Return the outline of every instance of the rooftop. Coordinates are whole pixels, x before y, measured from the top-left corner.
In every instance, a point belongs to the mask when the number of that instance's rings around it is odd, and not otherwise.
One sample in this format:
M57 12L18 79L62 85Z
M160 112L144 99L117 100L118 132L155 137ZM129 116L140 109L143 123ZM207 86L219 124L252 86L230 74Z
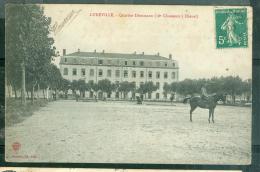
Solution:
M67 54L63 57L70 56L87 57L97 57L112 58L116 58L133 59L139 59L156 60L169 60L171 59L158 55L154 55L138 54L132 53L132 54L114 53L96 52L75 52L73 53Z

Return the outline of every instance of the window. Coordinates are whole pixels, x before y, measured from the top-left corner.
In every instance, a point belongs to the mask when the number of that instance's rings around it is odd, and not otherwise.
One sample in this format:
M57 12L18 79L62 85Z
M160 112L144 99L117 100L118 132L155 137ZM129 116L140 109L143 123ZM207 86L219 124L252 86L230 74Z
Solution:
M111 77L112 70L111 72L110 68L108 71L107 69L107 77Z
M115 75L116 77L120 77L120 70L116 70Z
M175 67L175 63L172 63L173 67Z
M167 67L167 62L165 62L165 67Z
M144 82L140 82L140 86L144 84Z
M63 75L68 75L68 68L64 68L63 71Z
M133 60L133 66L137 65L136 64L135 60L134 62Z
M85 76L86 74L85 69L81 69L81 76Z
M132 78L136 78L136 71L132 71Z
M144 66L144 62L142 61L140 61L140 66Z
M164 72L164 78L167 79L168 77L168 72Z
M125 61L125 65L127 65L127 61Z
M72 75L77 75L77 69L75 68L73 68Z
M103 60L99 59L101 60L98 60L98 64L101 65L103 64Z
M160 62L156 62L156 66L159 67L160 66Z
M132 82L134 86L135 88L136 86L136 82Z
M159 99L160 95L159 97L159 93L156 93L156 99Z
M101 77L103 76L103 70L101 69L99 69L98 76Z
M65 58L64 61L67 62L67 58Z
M148 76L150 78L152 78L152 71L149 71Z
M94 69L90 69L90 76L94 76Z
M112 62L113 61L109 60L107 62L110 66Z
M144 71L140 71L140 77L143 78L144 76Z
M176 75L175 72L172 72L172 79L175 79Z
M156 82L156 86L159 90L160 86L160 83L158 82Z
M126 70L124 70L124 77L127 78L128 76L128 71Z
M156 73L156 78L159 79L160 77L160 72L158 70Z

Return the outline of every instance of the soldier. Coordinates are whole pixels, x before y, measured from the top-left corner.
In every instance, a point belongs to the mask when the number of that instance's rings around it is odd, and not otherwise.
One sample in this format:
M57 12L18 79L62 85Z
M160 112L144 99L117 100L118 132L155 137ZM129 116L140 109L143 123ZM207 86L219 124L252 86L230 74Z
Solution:
M208 100L208 96L206 88L207 85L205 84L203 84L201 90L201 96L202 100Z

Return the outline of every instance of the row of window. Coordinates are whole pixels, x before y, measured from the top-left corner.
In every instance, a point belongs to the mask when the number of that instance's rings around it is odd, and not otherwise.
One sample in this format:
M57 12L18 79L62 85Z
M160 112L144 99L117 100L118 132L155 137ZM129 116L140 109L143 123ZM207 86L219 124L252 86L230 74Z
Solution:
M164 85L167 84L169 83L165 82L162 84L159 83L161 82L156 82L155 84L158 89L163 88ZM140 86L144 84L144 82L140 82L139 85ZM120 82L119 81L115 81L116 84L120 84ZM136 86L137 83L136 82L132 82L136 87L137 85ZM94 80L90 80L89 82L94 82Z
M123 72L123 76L124 78L128 78L129 77L129 73L128 70L124 70ZM102 68L98 70L98 75L99 77L103 77L104 76ZM137 72L136 71L132 71L131 73L131 77L134 78L138 77L137 76ZM112 75L112 70L108 69L107 72L107 77L111 77ZM115 70L115 77L120 77L120 70ZM77 74L77 70L78 69L74 68L72 70L72 75L76 76ZM161 76L161 74L158 70L155 74L155 75L158 80ZM68 68L64 68L63 71L63 75L68 75ZM81 76L85 76L86 75L86 71L85 69L81 69ZM153 73L154 72L150 71L148 73L148 78L152 78L153 77ZM163 78L167 79L168 77L168 72L164 72L163 74ZM94 69L90 69L89 75L92 76L94 76ZM144 71L140 71L139 76L141 78L143 78L145 74L144 75ZM176 78L176 73L174 72L173 71L171 76L173 80L174 79Z
M123 65L128 66L144 66L146 62L146 65L151 66L152 66L152 62L151 61L147 62L141 61L125 61L127 60L123 61ZM112 62L116 62L117 66L118 64L119 66L120 60L113 61L111 60L106 60L106 61L102 59L99 59L98 61L98 65L102 65L105 64L110 65L115 64ZM156 61L155 64L158 67L167 67L171 65L170 63L166 62L164 62ZM94 64L94 59L90 59L90 63L93 64ZM175 63L173 61L172 66L173 67L175 67ZM67 58L65 58L64 61L67 62Z

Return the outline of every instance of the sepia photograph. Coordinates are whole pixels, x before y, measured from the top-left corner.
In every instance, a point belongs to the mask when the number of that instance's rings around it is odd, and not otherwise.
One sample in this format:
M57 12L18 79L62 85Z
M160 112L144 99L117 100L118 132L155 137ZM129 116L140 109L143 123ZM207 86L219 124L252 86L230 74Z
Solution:
M252 8L247 6L185 6L163 5L125 5L35 4L6 4L5 43L6 54L5 87L5 161L10 162L102 163L186 164L251 165L252 88Z

